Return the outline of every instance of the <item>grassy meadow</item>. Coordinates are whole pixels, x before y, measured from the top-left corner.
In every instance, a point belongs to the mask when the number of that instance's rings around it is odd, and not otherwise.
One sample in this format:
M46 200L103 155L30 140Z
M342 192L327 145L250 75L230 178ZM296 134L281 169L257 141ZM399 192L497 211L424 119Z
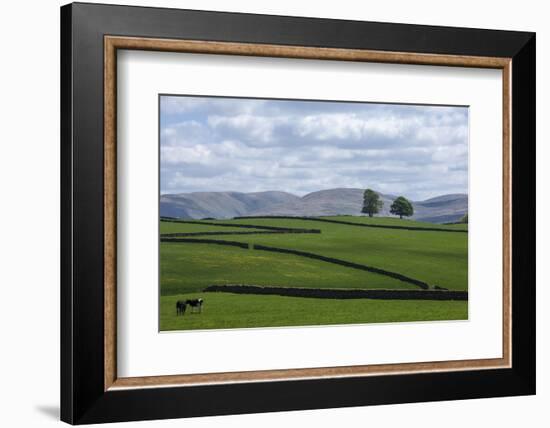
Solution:
M190 294L162 296L160 306L160 327L161 331L176 330L241 328L261 327L302 326L327 325L359 323L408 322L418 321L459 320L467 318L467 302L457 301L439 301L352 299L347 300L286 297L282 296L240 295L228 293L188 293ZM201 297L206 301L202 313L186 313L184 317L175 315L175 304L177 300Z
M416 285L389 276L296 255L254 249L254 244L304 252L381 269L425 282L432 288L436 285L450 290L467 291L468 264L467 260L468 234L463 232L427 231L365 227L360 224L467 230L467 225L441 225L389 218L344 216L322 218L355 223L359 225L338 224L310 219L256 218L197 221L183 223L160 221L160 234L215 232L253 232L267 226L294 229L319 229L322 233L291 233L191 236L219 241L234 241L248 244L248 248L193 242L160 242L160 277L161 281L160 314L160 330L175 330L361 323L447 320L467 319L467 301L460 301L354 299L331 299L205 292L207 286L233 284L304 288L408 290L419 289ZM204 300L203 312L176 317L175 302L179 300L200 297ZM238 227L240 225L256 225L259 229Z

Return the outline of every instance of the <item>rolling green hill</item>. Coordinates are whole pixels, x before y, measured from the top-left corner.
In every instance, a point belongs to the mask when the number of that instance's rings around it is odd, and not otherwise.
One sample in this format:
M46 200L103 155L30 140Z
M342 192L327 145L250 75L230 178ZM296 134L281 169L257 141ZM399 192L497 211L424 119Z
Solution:
M431 289L435 285L452 290L468 290L468 265L467 261L468 233L452 232L457 229L467 230L467 225L440 225L388 218L340 216L320 218L359 224L360 226L319 221L311 219L251 218L199 221L181 223L161 221L160 275L161 285L161 330L208 328L234 328L267 326L412 321L467 318L467 301L416 301L359 299L355 300L325 299L220 293L203 293L204 288L210 285L238 284L283 287L357 289L419 289L415 284L386 275L360 269L362 265L427 283ZM201 242L166 242L170 238L162 238L162 234L209 232L208 240L242 243L245 248ZM205 300L203 313L175 317L175 300L199 296ZM321 233L249 233L267 228L316 229ZM400 229L406 227L436 227L450 232ZM262 250L254 245L299 252L294 254ZM395 226L396 229L361 227L360 224ZM222 233L247 231L247 235L233 234L211 235L218 231ZM302 254L314 254L318 259L307 257Z

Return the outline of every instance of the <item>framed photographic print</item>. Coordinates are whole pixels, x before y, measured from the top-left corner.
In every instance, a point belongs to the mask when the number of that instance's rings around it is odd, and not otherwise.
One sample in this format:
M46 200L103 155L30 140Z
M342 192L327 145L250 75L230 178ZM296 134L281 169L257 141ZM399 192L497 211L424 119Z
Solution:
M61 343L62 420L75 424L535 394L535 37L533 33L75 3L61 8L62 244Z
M468 232L467 228L468 184L468 108L464 106L439 106L331 101L221 97L161 94L159 98L160 120L160 331L419 321L468 320ZM427 199L417 202L390 193L392 186L408 192L406 196ZM361 187L362 183L389 190L389 195Z

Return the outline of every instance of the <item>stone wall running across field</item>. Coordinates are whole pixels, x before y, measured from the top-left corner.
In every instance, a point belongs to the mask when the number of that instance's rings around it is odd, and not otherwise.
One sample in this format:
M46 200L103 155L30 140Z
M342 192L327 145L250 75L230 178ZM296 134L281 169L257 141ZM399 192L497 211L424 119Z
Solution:
M256 250L268 251L296 255L309 258L340 265L341 266L362 270L386 276L408 283L415 285L423 289L428 289L430 285L425 282L397 273L374 267L329 257L303 251L266 246L258 244L254 244L253 248Z
M435 231L440 232L463 233L468 233L468 230L448 229L444 228L428 227L403 226L391 225L371 224L351 222L340 220L328 219L316 217L304 217L282 216L239 216L234 219L285 219L302 220L323 222L363 227L390 229L402 230L419 231Z
M221 231L197 232L185 232L169 233L161 234L161 238L171 238L197 236L214 236L237 235L279 234L320 234L322 231L315 229L286 229L284 230L269 230L247 231L229 231L225 232Z
M220 223L203 221L180 220L163 218L160 220L164 222L177 223L187 224L202 225L210 225L214 226L236 228L257 229L271 231L279 231L282 233L321 233L320 229L308 229L300 228L280 227L275 226L255 225L250 224L230 223Z
M297 250L274 247L267 246L259 244L252 244L235 241L209 239L191 238L181 238L161 237L161 242L168 243L188 243L211 244L233 246L245 249L274 252L286 254L290 254L335 264L346 267L365 271L390 277L397 280L412 284L426 290L430 288L429 284L423 281L406 276L401 274L370 266L347 261L312 253Z
M279 287L269 286L245 285L210 285L202 291L207 292L224 292L240 294L271 295L294 297L337 299L373 299L396 300L445 300L468 301L468 291L424 290L396 290L374 289L368 290L364 289L310 288Z
M179 238L161 238L161 242L168 243L190 243L209 244L213 244L230 246L239 247L245 249L249 249L249 244L236 241L218 240L209 239L189 238L177 239Z

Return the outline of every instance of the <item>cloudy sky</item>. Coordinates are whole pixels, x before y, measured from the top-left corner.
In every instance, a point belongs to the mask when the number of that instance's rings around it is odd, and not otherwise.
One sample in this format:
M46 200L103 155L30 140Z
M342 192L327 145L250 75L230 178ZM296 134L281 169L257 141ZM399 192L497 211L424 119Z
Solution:
M249 192L279 190L301 195L324 189L339 188L370 188L386 193L403 195L416 201L448 193L468 193L468 109L463 107L421 106L343 102L268 100L181 96L162 96L160 105L161 194L202 191L234 191Z

